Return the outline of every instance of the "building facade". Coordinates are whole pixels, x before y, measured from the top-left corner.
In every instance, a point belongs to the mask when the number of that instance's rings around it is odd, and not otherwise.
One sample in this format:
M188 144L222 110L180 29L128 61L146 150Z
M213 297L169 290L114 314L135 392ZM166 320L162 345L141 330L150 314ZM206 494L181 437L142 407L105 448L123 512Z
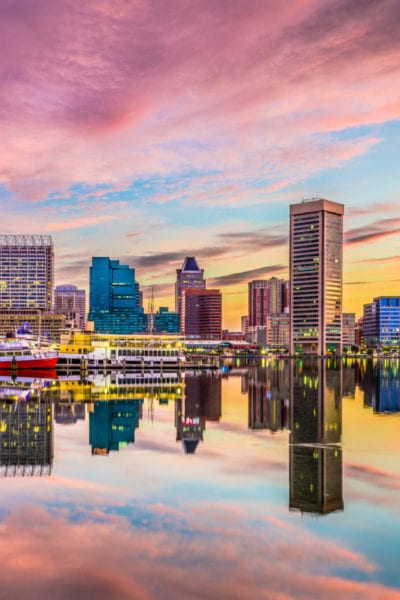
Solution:
M4 335L9 332L16 333L14 332L27 333L33 335L40 339L58 343L60 340L61 331L66 328L66 319L64 315L58 315L37 309L4 309L0 311L0 335Z
M143 310L138 304L134 269L126 265L121 265L118 260L112 260L107 257L93 257L90 269L89 320L93 321L95 329L98 333L113 333L128 334L145 332L147 324Z
M258 280L250 281L248 285L248 305L249 327L258 327L266 325L268 316L274 314L281 314L288 311L289 301L289 284L287 281L278 279L275 276L267 280Z
M154 315L154 333L160 334L161 333L173 333L171 334L179 333L180 326L179 321L179 314L176 312L170 312L167 307L160 307L158 311Z
M78 289L77 286L71 285L60 285L55 287L54 300L54 313L65 315L67 324L78 329L86 329L86 291L82 289Z
M342 342L344 347L350 347L355 345L355 334L356 326L355 313L342 313Z
M54 251L52 238L48 235L0 235L0 309L39 309L50 312L53 307L54 267Z
M181 310L181 331L185 337L191 338L208 339L221 339L222 331L222 295L220 291L216 289L207 290L198 288L187 288L183 290Z
M374 298L372 303L364 304L363 321L363 334L364 342L367 347L379 348L386 347L391 348L400 346L400 296L387 296Z
M177 277L175 287L175 311L180 314L181 310L182 298L183 290L188 288L205 289L206 287L206 282L204 278L204 270L199 268L197 261L195 257L186 257L181 268L176 270Z
M343 260L343 223L344 205L327 200L317 198L290 205L290 353L308 353L322 355L331 352L340 354L342 350L342 302Z

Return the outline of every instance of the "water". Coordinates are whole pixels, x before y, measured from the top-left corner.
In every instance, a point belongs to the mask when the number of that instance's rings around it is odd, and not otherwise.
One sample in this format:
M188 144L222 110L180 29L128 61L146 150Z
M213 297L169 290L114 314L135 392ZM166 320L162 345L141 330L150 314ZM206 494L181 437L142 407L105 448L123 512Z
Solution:
M2 394L0 430L1 458L1 598L187 599L298 598L400 598L399 552L400 548L400 399L399 362L368 361L343 363L271 361L255 366L230 366L222 373L188 374L181 380L178 374L148 374L143 382L140 375L99 375L89 382L52 380L31 386L33 380L0 381Z

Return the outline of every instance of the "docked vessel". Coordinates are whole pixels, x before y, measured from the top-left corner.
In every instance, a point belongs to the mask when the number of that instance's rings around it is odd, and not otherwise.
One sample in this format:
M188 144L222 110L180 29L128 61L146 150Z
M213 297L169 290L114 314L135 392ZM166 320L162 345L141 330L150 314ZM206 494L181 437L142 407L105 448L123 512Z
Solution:
M61 336L59 356L60 364L70 366L81 365L83 360L88 368L103 369L153 369L176 368L182 366L185 360L183 349L183 338L175 335L134 335L98 334L90 332L75 332L71 331Z
M34 348L27 340L14 338L8 333L5 338L0 343L0 371L13 370L19 371L24 370L49 369L53 369L58 361L58 355L54 352L42 352L40 348Z

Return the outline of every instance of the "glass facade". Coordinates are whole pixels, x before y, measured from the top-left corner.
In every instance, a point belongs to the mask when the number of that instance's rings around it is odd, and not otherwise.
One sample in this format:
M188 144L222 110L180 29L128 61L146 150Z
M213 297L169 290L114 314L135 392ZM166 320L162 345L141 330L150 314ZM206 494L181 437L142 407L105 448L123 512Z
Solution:
M373 302L368 304L364 305L364 314L363 327L364 343L370 347L396 347L400 345L400 296L395 297L382 297L374 298Z
M158 312L154 316L154 333L179 333L179 314L176 312L169 312L168 307L160 307Z
M100 333L118 333L125 334L145 332L147 323L143 310L138 304L134 269L126 265L120 265L119 260L111 260L107 257L93 257L90 271L89 320L93 321L95 330Z
M51 236L45 235L0 235L0 309L37 308L48 311L52 310L54 279L54 250Z
M302 352L323 355L329 352L341 352L342 344L342 291L343 249L343 205L321 199L317 199L290 206L290 262L291 284L290 290L291 304L291 353Z

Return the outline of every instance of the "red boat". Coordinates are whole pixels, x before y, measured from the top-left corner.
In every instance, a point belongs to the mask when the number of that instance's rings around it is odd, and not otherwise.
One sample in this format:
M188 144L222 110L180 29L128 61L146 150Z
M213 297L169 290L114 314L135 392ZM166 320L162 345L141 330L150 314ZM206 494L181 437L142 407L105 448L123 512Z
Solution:
M58 355L53 352L41 352L40 349L32 348L27 341L13 338L7 336L0 344L0 371L11 370L21 371L19 370L53 369L58 361Z

